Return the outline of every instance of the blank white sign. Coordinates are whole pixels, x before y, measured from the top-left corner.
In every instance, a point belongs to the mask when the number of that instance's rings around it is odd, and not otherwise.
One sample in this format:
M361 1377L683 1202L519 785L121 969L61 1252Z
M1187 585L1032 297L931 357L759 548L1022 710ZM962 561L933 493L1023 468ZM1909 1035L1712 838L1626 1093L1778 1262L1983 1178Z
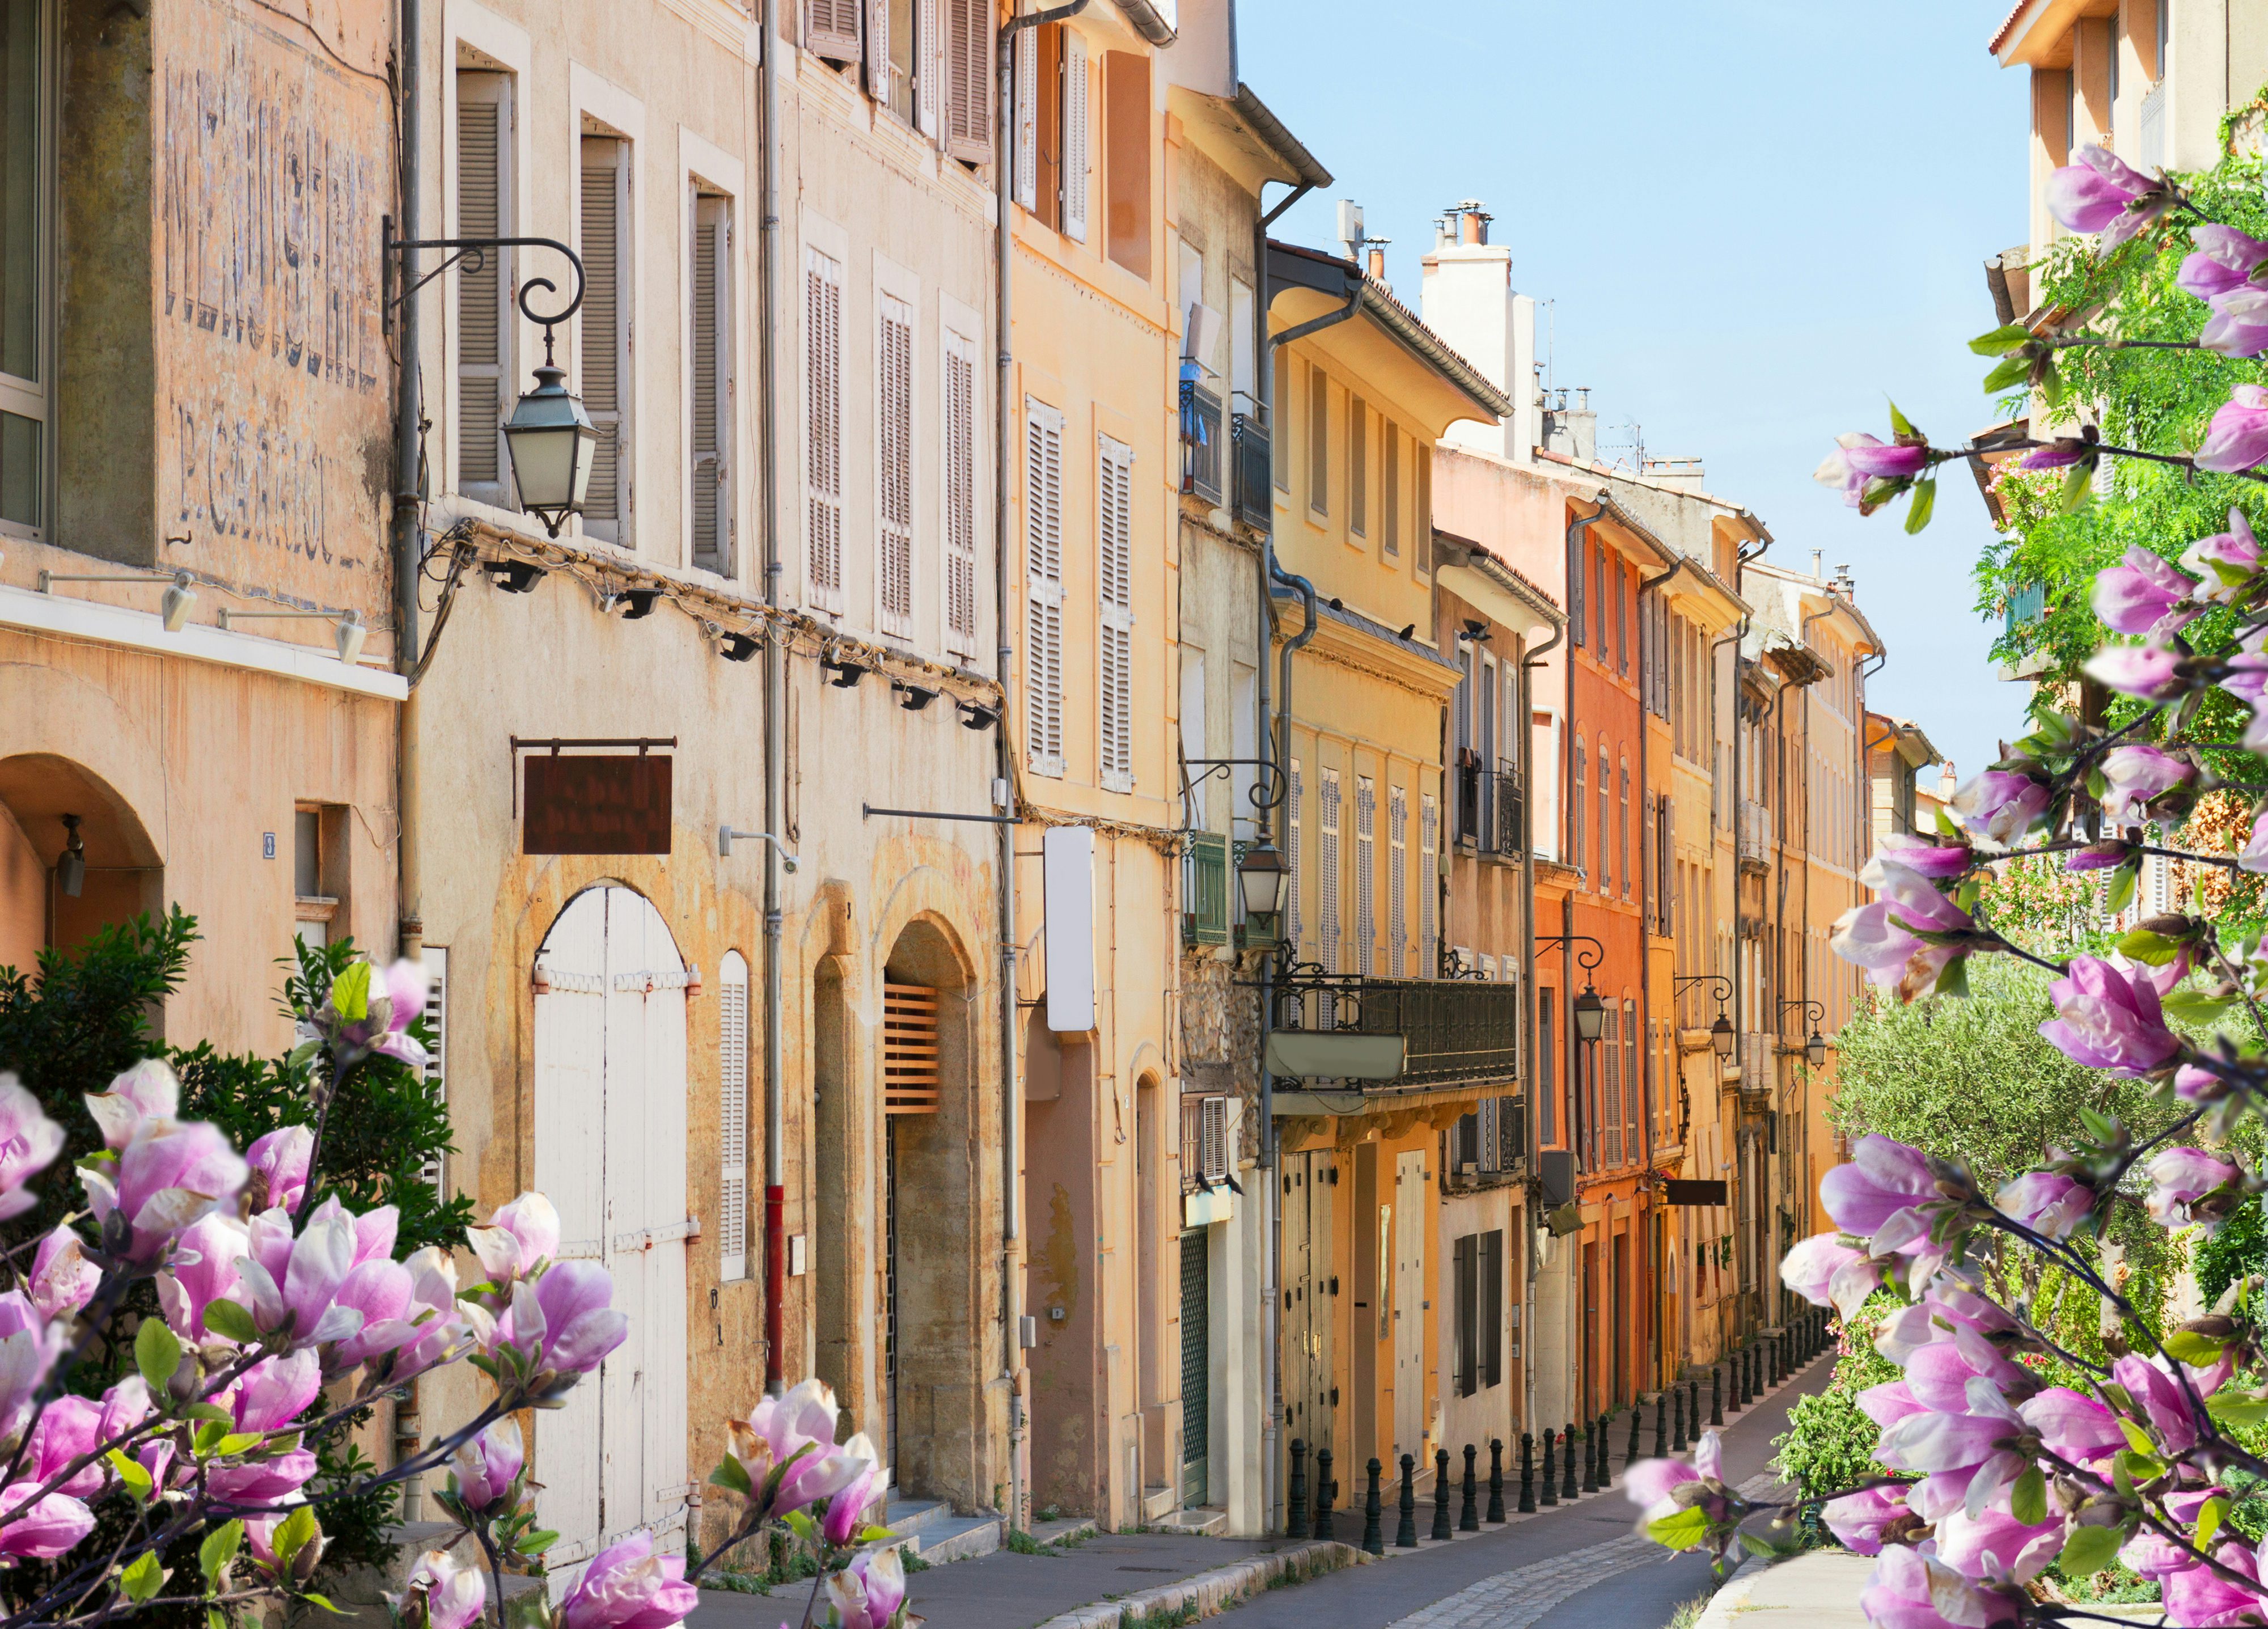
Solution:
M1084 1033L1095 1028L1094 980L1094 832L1086 827L1060 826L1049 828L1043 835L1043 903L1047 1014L1049 1030L1058 1033Z

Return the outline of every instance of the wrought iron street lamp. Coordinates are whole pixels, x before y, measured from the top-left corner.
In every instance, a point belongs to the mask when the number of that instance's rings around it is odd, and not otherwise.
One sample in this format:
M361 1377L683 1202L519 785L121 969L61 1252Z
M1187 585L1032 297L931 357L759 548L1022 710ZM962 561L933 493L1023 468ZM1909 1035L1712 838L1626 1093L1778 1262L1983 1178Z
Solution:
M1282 858L1272 844L1263 841L1247 849L1238 862L1238 879L1247 917L1274 917L1278 910L1285 873Z
M1822 1067L1826 1059L1827 1043L1819 1028L1826 1017L1823 1005L1818 1001L1800 999L1792 999L1779 1003L1779 1010L1784 1011L1791 1006L1801 1008L1813 1028L1802 1049L1808 1062L1814 1070Z
M1574 999L1572 1006L1578 1038L1586 1043L1596 1043L1602 1037L1606 1006L1594 988L1587 984L1585 991Z
M1734 992L1731 977L1723 975L1704 974L1673 978L1673 991L1678 991L1696 984L1715 984L1719 1012L1710 1028L1712 1045L1719 1059L1730 1059L1735 1049L1735 1033L1726 1009Z

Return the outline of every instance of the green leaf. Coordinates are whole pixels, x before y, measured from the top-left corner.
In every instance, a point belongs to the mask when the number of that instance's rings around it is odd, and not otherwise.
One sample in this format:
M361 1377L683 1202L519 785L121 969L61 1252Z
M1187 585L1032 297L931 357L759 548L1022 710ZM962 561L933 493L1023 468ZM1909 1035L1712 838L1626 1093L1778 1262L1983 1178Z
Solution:
M1772 1544L1761 1537L1742 1530L1739 1535L1742 1544L1751 1555L1768 1558L1775 1555L1778 1552Z
M2001 356L2013 347L2027 344L2031 339L2030 331L2020 324L2011 323L1979 335L1968 343L1973 353L1984 356Z
M519 1553L531 1556L539 1555L559 1540L560 1534L555 1529L538 1529L524 1535L518 1540L516 1547Z
M799 1510L788 1513L783 1519L784 1523L797 1537L807 1543L816 1542L819 1530L816 1523L806 1510Z
M207 1535L200 1549L200 1568L208 1583L215 1581L234 1559L241 1544L244 1535L244 1524L240 1519L233 1519Z
M276 1528L271 1543L280 1573L288 1573L294 1559L306 1545L319 1536L320 1530L312 1506L300 1505Z
M1988 395L1999 394L2027 380L2032 372L2032 363L2029 357L2018 354L2000 362L1987 373L1982 389Z
M105 1456L129 1494L137 1499L146 1499L152 1486L152 1479L148 1471L137 1462L127 1456L122 1449L113 1448Z
M2167 1335L2161 1343L2167 1354L2181 1362L2200 1367L2210 1367L2218 1360L2228 1343L2194 1331L2177 1330Z
M159 1591L169 1574L161 1567L156 1551L146 1551L122 1572L121 1583L129 1600L138 1605L147 1602Z
M2120 1139L2117 1123L2091 1108L2082 1105L2078 1108L2078 1114L2083 1127L2097 1144L2112 1145Z
M2091 498L2094 467L2089 461L2082 461L2069 467L2065 473L2058 492L2058 505L2059 513L2071 514L2084 507Z
M2217 1022L2237 1005L2235 999L2216 997L2184 986L2161 998L2161 1005L2167 1016L2191 1024L2207 1026Z
M328 1612L337 1615L345 1615L343 1610L332 1603L325 1595L317 1592L308 1591L301 1595L299 1598L311 1603Z
M213 1448L214 1456L222 1457L243 1455L258 1447L265 1441L265 1434L257 1432L232 1434L222 1436Z
M368 1017L372 965L366 961L357 960L349 964L336 977L330 987L329 1003L340 1018L350 1023L360 1022Z
M1706 1512L1696 1505L1650 1522L1646 1529L1647 1536L1673 1551L1684 1551L1699 1543L1708 1531L1709 1521Z
M890 1539L897 1536L889 1529L868 1524L859 1529L858 1541L861 1544L873 1544Z
M708 1479L710 1484L745 1496L752 1493L752 1485L745 1469L737 1458L729 1456L719 1463Z
M192 1454L199 1459L208 1458L216 1451L219 1443L231 1434L223 1423L207 1420L198 1424L192 1439Z
M2206 1500L2199 1508L2193 1533L2192 1544L2198 1552L2209 1553L2212 1538L2225 1521L2230 1507L2230 1500L2223 1495L2216 1494Z
M2122 1544L2121 1529L2102 1526L2083 1526L2074 1529L2060 1553L2058 1565L2067 1579L2086 1578L2106 1568L2114 1559Z
M198 1402L188 1405L181 1411L183 1416L188 1419L217 1421L225 1426L232 1426L234 1419L233 1414L219 1405L204 1402Z
M1919 434L1893 401L1888 405L1893 434L1898 436L1916 435Z
M2242 1392L2222 1389L2205 1398L2205 1409L2217 1421L2241 1428L2250 1428L2268 1421L2268 1399Z
M2061 406L2067 394L2062 373L2057 363L2051 358L2045 361L2041 367L2034 388L2040 400L2051 409Z
M1918 480L1913 486L1904 530L1909 534L1919 534L1928 525L1933 513L1937 488L1936 477L1932 476Z
M2029 1467L2013 1485L2011 1496L2011 1512L2016 1521L2026 1525L2036 1525L2045 1521L2046 1505L2045 1483L2043 1470L2036 1464Z
M2114 1458L2131 1482L2137 1485L2147 1482L2163 1473L2165 1467L2162 1462L2154 1456L2130 1449L2122 1451Z
M2135 1422L2121 1418L2117 1422L2131 1448L2136 1455L2147 1457L2154 1455L2155 1444L2145 1430Z
M2138 928L2124 935L2117 942L2117 950L2131 961L2143 962L2154 966L2168 965L2179 954L2181 947L2174 941L2147 929Z
M1964 999L1970 993L1966 956L1955 956L1941 970L1933 990L1934 995Z
M261 1336L249 1311L236 1301L220 1298L209 1304L202 1316L203 1328L217 1337L244 1345L257 1344Z
M183 1349L179 1340L160 1317L144 1317L136 1338L136 1358L137 1369L153 1394L162 1397L166 1388L180 1364Z
M2116 916L2132 903L2136 893L2139 866L2122 865L2112 871L2106 881L2103 910L2106 915Z

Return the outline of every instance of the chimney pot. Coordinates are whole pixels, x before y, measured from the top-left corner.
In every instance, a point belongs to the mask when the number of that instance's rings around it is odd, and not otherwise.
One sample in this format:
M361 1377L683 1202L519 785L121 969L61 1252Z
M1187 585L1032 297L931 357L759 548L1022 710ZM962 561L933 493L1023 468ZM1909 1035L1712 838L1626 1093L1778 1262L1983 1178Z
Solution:
M1373 245L1368 249L1366 258L1366 275L1372 280L1383 285L1386 282L1386 263L1383 247Z
M1484 244L1486 240L1486 217L1476 211L1469 210L1461 212L1460 242L1467 247Z

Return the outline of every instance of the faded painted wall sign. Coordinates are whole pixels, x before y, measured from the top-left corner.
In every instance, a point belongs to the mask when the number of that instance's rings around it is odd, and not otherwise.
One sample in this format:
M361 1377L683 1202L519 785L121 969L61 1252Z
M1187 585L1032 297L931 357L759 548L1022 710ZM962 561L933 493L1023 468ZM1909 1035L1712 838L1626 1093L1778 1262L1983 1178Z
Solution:
M307 26L246 0L184 0L164 10L156 116L158 341L167 405L160 424L161 512L169 527L194 536L197 566L336 605L377 599L367 566L379 558L390 472L390 367L380 314L382 217L392 206L393 126L383 75L350 66L370 51L381 5L303 4Z

